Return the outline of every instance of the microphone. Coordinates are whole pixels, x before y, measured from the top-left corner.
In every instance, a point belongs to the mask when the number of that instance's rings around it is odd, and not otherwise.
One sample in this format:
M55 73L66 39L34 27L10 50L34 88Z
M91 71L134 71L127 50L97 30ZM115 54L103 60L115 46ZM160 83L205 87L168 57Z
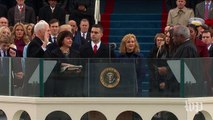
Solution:
M114 51L117 47L116 43L114 42L110 43L108 43L109 49L109 55L110 59L111 57L115 57L115 55Z
M117 48L117 44L114 42L110 43L109 44L110 49L115 50Z

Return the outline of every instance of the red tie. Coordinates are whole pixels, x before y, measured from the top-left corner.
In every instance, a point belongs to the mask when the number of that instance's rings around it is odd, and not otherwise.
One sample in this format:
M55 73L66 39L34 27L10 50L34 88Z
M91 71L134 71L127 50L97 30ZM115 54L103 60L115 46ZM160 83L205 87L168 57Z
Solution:
M204 17L205 20L208 19L208 15L209 11L208 9L209 3L207 2L205 6L205 10Z
M94 49L92 50L94 50L94 54L96 54L97 50L97 45L94 45Z

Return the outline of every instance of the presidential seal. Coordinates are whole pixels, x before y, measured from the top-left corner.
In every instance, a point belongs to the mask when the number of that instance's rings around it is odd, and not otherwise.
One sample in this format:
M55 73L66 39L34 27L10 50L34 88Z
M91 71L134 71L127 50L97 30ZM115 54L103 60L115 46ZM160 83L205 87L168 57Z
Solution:
M115 68L109 67L107 68L106 68L101 72L100 77L100 81L104 87L109 88L113 88L117 86L119 84L120 80L120 74Z

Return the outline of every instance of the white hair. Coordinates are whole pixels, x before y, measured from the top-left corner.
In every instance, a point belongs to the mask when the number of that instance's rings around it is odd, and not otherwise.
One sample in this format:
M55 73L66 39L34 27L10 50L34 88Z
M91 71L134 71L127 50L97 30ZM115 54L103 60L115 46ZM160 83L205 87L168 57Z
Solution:
M37 34L39 30L44 30L46 26L50 25L46 22L47 21L41 20L34 26L34 33Z

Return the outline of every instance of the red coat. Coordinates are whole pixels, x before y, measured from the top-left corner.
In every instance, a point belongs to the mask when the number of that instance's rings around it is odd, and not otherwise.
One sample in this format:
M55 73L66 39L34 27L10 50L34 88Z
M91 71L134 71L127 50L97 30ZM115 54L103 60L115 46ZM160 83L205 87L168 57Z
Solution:
M209 57L207 46L207 45L200 40L198 39L196 39L195 42L195 46L196 46L199 57Z

